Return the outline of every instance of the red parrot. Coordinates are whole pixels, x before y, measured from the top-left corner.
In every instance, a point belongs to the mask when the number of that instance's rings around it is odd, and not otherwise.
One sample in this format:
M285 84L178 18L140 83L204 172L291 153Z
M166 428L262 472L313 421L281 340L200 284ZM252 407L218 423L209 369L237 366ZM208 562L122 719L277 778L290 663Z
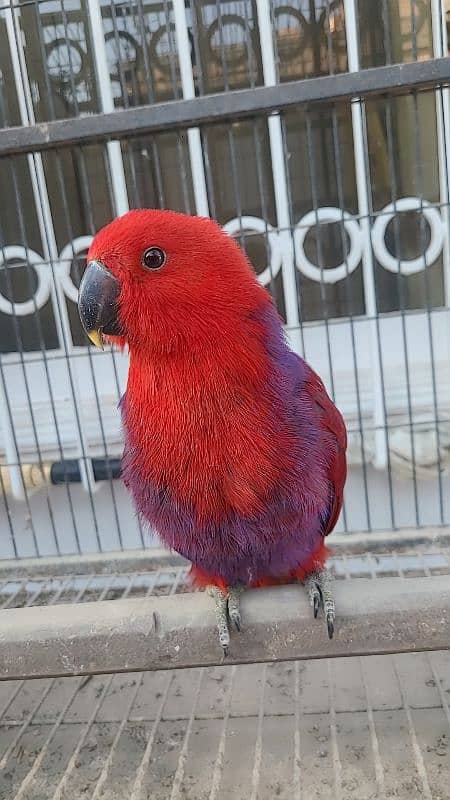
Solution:
M297 579L305 584L316 615L323 604L329 636L333 637L335 612L329 574L325 566L328 551L323 540L333 530L341 510L346 472L346 429L342 418L313 369L287 346L280 318L267 291L260 285L244 252L213 220L160 210L133 210L99 230L89 250L87 267L81 282L78 305L83 328L94 343L102 346L103 337L129 349L130 359L127 389L120 403L125 437L123 477L140 515L152 526L165 544L192 562L191 574L197 585L208 586L215 601L220 642L226 654L229 643L229 619L240 629L239 596L243 588L287 582Z

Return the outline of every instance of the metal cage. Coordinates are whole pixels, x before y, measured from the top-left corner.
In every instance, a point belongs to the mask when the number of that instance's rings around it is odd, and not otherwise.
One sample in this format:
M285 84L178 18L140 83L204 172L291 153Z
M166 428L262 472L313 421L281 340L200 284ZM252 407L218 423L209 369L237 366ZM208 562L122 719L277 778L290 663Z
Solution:
M316 367L344 414L348 425L350 470L345 507L337 530L351 532L449 525L449 393L448 308L449 302L448 153L449 127L446 3L426 0L303 2L287 6L268 2L115 2L52 0L29 2L10 1L0 11L0 175L6 201L1 211L0 333L1 519L10 532L0 542L0 556L6 558L133 549L153 543L137 521L119 481L121 436L117 403L124 386L127 364L125 356L93 353L80 329L75 306L79 278L91 237L102 224L131 207L156 206L216 217L247 251L263 284L271 291L284 320L291 345Z
M0 797L10 800L148 800L259 800L316 798L448 798L450 557L449 552L450 374L448 318L450 297L449 199L450 67L447 36L450 8L446 0L261 0L0 0L0 453ZM90 350L76 314L77 289L92 235L113 216L140 206L167 207L214 217L242 244L282 315L291 346L315 366L345 416L349 432L349 478L333 556L338 612L337 636L330 644L296 587L251 592L244 600L244 634L233 638L228 664L219 664L213 615L203 594L189 594L185 563L162 551L134 513L120 480L121 434L117 404L126 382L127 356Z

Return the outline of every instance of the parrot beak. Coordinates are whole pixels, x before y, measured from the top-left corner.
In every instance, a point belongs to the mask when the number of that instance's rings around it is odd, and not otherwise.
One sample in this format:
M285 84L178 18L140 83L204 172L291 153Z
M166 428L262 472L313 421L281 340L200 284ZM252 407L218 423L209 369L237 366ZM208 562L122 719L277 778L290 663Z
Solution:
M122 332L118 316L118 299L120 292L120 283L105 267L100 261L92 261L88 264L80 284L78 300L78 307L81 323L88 337L95 346L103 350L103 334L120 336Z

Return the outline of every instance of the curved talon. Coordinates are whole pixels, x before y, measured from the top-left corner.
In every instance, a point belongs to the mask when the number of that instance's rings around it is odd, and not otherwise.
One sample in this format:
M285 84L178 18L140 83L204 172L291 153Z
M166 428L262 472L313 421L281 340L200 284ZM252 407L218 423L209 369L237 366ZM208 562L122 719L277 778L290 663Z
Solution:
M242 589L238 588L230 588L228 595L228 612L230 620L235 626L237 631L240 632L241 630L240 597Z
M334 634L334 615L328 614L327 617L327 623L328 635L330 640L333 638Z
M320 596L318 592L314 594L313 599L313 608L314 618L317 618L319 609L320 607Z
M324 569L319 572L312 573L305 579L304 584L309 596L310 602L313 608L314 618L317 618L320 607L323 606L325 618L327 625L328 636L331 640L334 635L335 607L334 599L331 587L332 579L331 573L328 570Z
M230 618L238 632L241 632L241 618L239 614L237 615L230 616Z

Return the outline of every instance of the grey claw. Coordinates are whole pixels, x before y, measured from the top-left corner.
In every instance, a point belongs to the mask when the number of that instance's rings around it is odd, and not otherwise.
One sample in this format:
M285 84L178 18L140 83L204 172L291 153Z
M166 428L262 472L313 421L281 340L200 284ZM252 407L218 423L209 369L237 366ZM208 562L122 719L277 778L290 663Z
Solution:
M330 615L328 616L327 617L327 623L328 635L330 640L333 639L334 633L334 618Z
M314 618L317 618L320 608L323 607L325 619L327 624L328 635L331 640L334 634L335 606L331 585L332 577L328 570L323 569L309 575L306 579L304 583L307 590L310 602L313 608Z
M241 625L240 602L241 590L238 588L230 588L228 595L228 612L229 618L231 622L239 633L241 630Z
M319 609L320 607L320 596L317 594L315 594L313 600L313 608L314 618L317 618Z

